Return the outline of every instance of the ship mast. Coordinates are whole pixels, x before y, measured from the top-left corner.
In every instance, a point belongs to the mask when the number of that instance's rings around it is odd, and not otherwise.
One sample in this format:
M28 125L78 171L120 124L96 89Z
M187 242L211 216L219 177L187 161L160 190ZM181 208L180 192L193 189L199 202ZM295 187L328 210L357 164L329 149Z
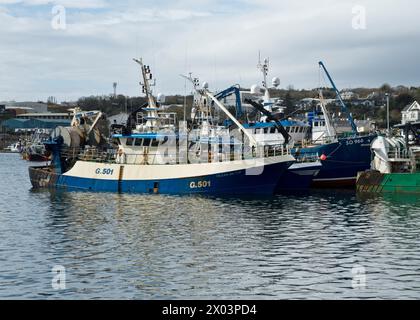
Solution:
M143 82L140 82L140 85L142 85L142 92L146 95L148 102L148 106L145 110L147 111L146 122L146 127L151 129L151 131L159 126L159 122L158 107L151 88L156 85L156 83L151 72L150 67L144 65L141 58L139 59L132 59L140 65L142 74Z
M184 78L192 83L194 87L194 91L201 97L205 99L209 99L215 103L233 122L237 125L240 131L244 133L244 135L248 137L250 146L255 148L258 144L254 136L247 131L243 126L229 111L208 89L208 84L204 82L203 89L199 89L199 82L197 78L188 77L183 75L180 76ZM206 106L209 111L209 103L207 103Z
M269 92L268 88L267 79L269 68L269 60L268 58L264 59L263 64L261 61L261 55L259 52L259 61L257 67L263 74L263 82L262 82L265 93L264 97L266 109L271 112L272 110L270 101L271 101L270 93Z

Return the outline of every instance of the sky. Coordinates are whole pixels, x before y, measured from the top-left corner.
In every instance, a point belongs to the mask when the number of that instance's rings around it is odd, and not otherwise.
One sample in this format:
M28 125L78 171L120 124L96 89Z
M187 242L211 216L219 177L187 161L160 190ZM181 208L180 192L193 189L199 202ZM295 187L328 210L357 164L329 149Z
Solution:
M179 75L191 73L200 80L208 82L212 91L220 90L237 83L244 87L260 83L262 75L257 68L259 51L262 58L270 57L270 78L280 77L282 89L291 85L296 89L313 88L327 84L319 72L318 61L323 60L339 88L378 87L382 84L420 86L420 2L413 0L316 0L235 0L231 1L211 0L147 0L143 1L75 0L0 0L0 101L44 100L53 95L60 101L71 101L83 96L109 94L113 91L112 84L117 81L119 94L140 96L138 65L133 62L133 57L140 57L150 66L157 80L155 91L168 95L189 93L191 89Z

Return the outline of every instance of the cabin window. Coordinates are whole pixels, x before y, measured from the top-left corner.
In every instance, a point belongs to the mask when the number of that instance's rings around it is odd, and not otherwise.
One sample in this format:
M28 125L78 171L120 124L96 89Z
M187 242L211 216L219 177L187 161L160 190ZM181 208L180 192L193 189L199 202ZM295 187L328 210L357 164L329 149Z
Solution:
M141 147L140 146L142 145L142 140L144 139L135 139L134 145L137 146Z
M264 128L263 131L264 129L264 134L267 134L268 132L268 128Z
M143 147L149 147L151 142L151 139L149 138L145 139L144 138Z
M273 128L270 128L270 133L272 133L272 134L276 132L276 128L275 127L271 127Z
M159 141L155 139L152 139L152 143L151 146L154 147L158 147L159 145Z
M290 131L290 127L287 127L286 130L289 134Z
M135 139L131 138L127 138L126 143L127 146L132 146L133 144L133 140Z

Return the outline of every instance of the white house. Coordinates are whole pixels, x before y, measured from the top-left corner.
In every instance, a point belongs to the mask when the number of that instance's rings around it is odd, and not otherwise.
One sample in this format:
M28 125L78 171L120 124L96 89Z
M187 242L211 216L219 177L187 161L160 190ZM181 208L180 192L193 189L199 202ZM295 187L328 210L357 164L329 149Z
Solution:
M352 100L360 98L359 97L359 95L351 91L343 91L341 94L341 96L344 101L348 101Z
M405 124L411 122L415 122L420 121L420 104L416 101L409 105L403 109L402 114L402 124Z
M369 120L354 120L355 123L357 128L358 133L367 133L374 132L376 129L376 122L368 119Z

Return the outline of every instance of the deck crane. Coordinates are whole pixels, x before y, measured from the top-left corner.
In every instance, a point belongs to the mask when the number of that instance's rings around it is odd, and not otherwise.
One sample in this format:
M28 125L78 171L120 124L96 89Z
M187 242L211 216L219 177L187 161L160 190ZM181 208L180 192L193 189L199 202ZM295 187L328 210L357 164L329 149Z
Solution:
M347 119L350 124L352 129L352 133L356 135L357 133L357 126L356 126L352 116L346 105L343 100L340 93L335 84L327 69L322 61L319 61L319 66L323 69L327 76L333 88L336 93L341 105L342 112L346 114L347 114Z

